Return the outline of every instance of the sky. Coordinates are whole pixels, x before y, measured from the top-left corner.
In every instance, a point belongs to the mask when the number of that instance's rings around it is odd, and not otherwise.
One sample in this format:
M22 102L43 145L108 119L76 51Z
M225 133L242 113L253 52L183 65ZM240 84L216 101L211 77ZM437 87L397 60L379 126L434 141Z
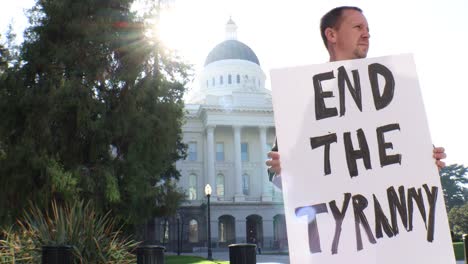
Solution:
M361 7L369 23L371 37L368 57L376 57L407 53L414 55L431 135L434 145L445 147L447 155L446 164L456 163L468 166L468 117L468 77L466 64L468 60L468 22L465 18L468 8L468 0L409 0L378 1L300 0L281 1L273 0L168 0L161 15L161 36L168 46L176 50L185 61L193 65L195 72L202 70L204 61L212 48L224 40L224 27L230 16L238 26L238 39L252 48L259 59L261 66L267 76L266 87L270 87L269 71L273 68L277 68L324 63L328 61L328 54L320 37L319 22L322 15L336 6L351 5ZM19 32L28 24L22 9L32 7L34 0L20 0L12 1L2 0L2 7L0 11L0 32L4 33L6 27L13 19L15 31ZM189 83L190 92L198 89L198 82Z

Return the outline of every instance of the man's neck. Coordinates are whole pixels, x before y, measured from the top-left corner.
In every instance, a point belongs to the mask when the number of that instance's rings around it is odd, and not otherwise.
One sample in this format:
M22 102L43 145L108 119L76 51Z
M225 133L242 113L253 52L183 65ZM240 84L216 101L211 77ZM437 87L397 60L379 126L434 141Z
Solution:
M339 61L343 60L347 60L358 59L357 57L349 54L344 54L338 51L333 48L329 48L331 49L328 49L329 55L329 62Z
M344 60L348 60L357 59L355 58L350 58L342 56L333 55L331 53L329 60L329 62L331 62Z

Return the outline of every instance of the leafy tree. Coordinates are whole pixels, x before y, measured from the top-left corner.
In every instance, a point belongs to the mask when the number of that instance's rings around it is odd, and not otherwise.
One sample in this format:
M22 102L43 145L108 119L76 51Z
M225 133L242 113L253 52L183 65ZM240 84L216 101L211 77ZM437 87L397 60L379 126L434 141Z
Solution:
M25 41L21 46L16 65L0 78L0 147L4 154L0 160L0 223L11 223L21 212L29 199L44 209L51 199L62 201L85 199L94 203L94 207L103 212L111 210L114 217L130 225L144 222L148 217L159 214L164 205L155 206L156 201L174 201L176 188L167 184L157 184L164 180L178 179L179 175L173 166L176 160L184 157L186 147L182 142L181 126L183 121L183 96L188 75L189 67L170 51L162 46L154 31L157 26L146 17L158 15L157 4L144 16L139 16L129 11L132 0L58 0L42 1L38 0L29 13L30 26L25 33ZM165 194L168 187L171 191L171 199L166 199Z
M7 68L11 67L13 65L18 63L19 49L18 45L16 43L16 34L14 33L12 24L9 24L7 29L5 38L6 42L4 43L3 44L1 33L0 36L0 50L0 75L4 74Z
M468 201L468 197L465 185L468 184L468 167L461 165L455 164L447 166L440 171L441 178L441 182L443 189L444 193L444 197L446 202L447 211L449 211L455 206L459 206L463 204Z
M467 201L464 205L460 206L456 206L451 209L448 215L451 228L455 234L459 237L463 234L468 234L468 203Z
M1 43L0 44L0 74L2 74L7 67L7 58L9 55L8 49ZM1 33L0 35L0 40L1 38Z

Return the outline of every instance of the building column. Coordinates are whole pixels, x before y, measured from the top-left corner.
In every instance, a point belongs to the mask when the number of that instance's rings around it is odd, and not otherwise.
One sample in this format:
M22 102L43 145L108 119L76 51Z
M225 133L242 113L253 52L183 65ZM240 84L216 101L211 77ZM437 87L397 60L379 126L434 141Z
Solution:
M266 145L266 137L267 127L263 126L259 126L259 131L261 150L260 152L261 156L260 160L261 162L261 181L262 191L261 200L264 201L272 201L272 197L271 184L269 181L269 177L267 171L267 167L265 163L267 156L268 151Z
M247 242L246 233L247 228L246 227L246 219L244 218L237 218L236 216L235 221L235 225L236 243L245 243Z
M234 169L235 177L235 193L234 200L235 202L240 201L244 201L245 199L242 188L242 180L241 147L241 126L233 126L234 132L234 151L235 151L234 155L235 159L235 171Z
M210 221L211 229L211 240L213 245L217 245L215 246L218 247L219 237L218 223L218 219L219 217L217 213L212 214L215 210L215 208L213 207L211 207L211 217Z
M214 149L214 130L215 126L211 125L210 125L206 127L207 135L207 165L208 169L207 170L208 178L204 186L203 187L203 195L205 195L204 192L204 188L206 184L210 184L212 188L212 193L211 197L212 201L216 201L216 187L215 176Z
M263 247L266 248L272 248L273 246L274 230L273 219L263 219Z

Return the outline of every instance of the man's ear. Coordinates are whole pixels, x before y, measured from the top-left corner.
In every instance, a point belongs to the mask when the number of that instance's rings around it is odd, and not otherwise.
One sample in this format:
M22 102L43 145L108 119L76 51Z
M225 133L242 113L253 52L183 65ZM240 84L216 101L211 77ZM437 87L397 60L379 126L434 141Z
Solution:
M325 29L325 35L327 39L328 42L333 44L336 43L336 31L330 27Z

